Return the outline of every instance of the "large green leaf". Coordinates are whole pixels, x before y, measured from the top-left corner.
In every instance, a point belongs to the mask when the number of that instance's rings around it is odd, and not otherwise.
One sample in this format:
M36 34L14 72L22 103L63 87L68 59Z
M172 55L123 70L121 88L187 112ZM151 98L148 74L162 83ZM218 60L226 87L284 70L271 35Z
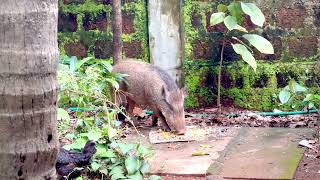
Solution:
M72 149L81 150L85 145L87 141L87 139L83 138L79 138L77 139L76 139L74 143L67 145L63 146L64 149L68 150Z
M139 171L138 170L135 174L128 176L127 175L128 180L143 180L143 177Z
M76 69L78 69L85 63L93 59L93 57L87 57L77 62L76 63Z
M241 7L244 13L250 16L252 22L258 26L262 27L265 21L265 17L262 12L255 4L251 3L245 3L241 2Z
M237 20L243 19L242 18L243 11L242 11L240 3L234 2L232 2L228 7L228 9L230 13L232 16L237 18Z
M223 4L219 4L217 7L218 12L225 12L229 9L228 8L227 6Z
M93 141L97 141L102 137L102 133L100 131L96 130L91 130L91 131L87 133L87 136L89 140Z
M113 166L111 167L111 171L110 171L109 175L118 174L124 174L124 170L122 166L118 165Z
M257 67L257 66L255 58L253 57L251 53L244 45L240 44L232 44L232 46L234 50L237 54L241 55L243 60L249 64L254 70L255 72Z
M304 87L299 84L294 80L290 80L289 82L289 86L288 84L284 89L285 90L289 92L295 93L308 91L306 90L308 89Z
M136 173L139 168L139 163L137 158L135 157L130 157L126 158L125 162L125 166L128 173L128 175L132 175Z
M94 161L91 163L91 167L93 171L97 171L102 165Z
M67 111L62 108L58 108L57 111L57 119L60 120L61 120L65 121L70 122L70 117Z
M98 145L97 147L97 151L95 155L96 157L101 158L111 158L116 157L116 156L114 152L110 150L107 150L105 146Z
M251 44L261 52L265 54L274 54L274 49L272 45L268 40L261 36L254 34L246 34L242 36L250 42L250 44Z
M210 25L214 26L215 25L220 23L224 21L225 15L225 13L221 12L217 12L219 13L215 13L211 15L210 21Z
M77 70L76 65L78 61L76 56L72 56L70 59L70 70L72 73L76 71Z
M235 17L231 16L228 16L224 19L224 23L225 25L230 31L235 29L241 31L247 32L247 30L243 27L237 24L237 19Z
M290 92L284 89L285 90L282 90L279 94L279 99L282 105L283 104L284 104L288 102L291 96Z
M143 161L141 166L140 171L143 175L150 172L150 166L148 162L144 161Z

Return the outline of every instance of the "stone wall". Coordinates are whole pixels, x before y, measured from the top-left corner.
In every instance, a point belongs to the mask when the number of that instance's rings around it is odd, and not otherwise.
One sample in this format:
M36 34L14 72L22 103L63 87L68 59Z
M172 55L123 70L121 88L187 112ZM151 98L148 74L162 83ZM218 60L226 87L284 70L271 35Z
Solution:
M231 46L226 47L225 55L225 67L222 73L223 94L222 103L229 105L234 105L245 108L261 110L271 110L277 106L277 95L280 89L287 85L289 79L294 79L304 84L313 91L319 91L320 81L320 13L320 0L314 0L303 1L297 0L284 0L280 1L268 0L257 0L256 3L262 10L266 17L266 24L262 31L256 31L271 41L275 49L275 55L265 55L255 52L255 56L258 61L258 66L257 73L254 73L249 66L241 61L237 61L239 58L233 51ZM211 105L215 104L217 77L217 63L219 60L219 56L221 44L221 33L223 26L218 25L214 26L210 26L209 22L211 14L216 11L216 7L220 3L228 4L229 0L185 0L184 5L184 10L186 51L185 74L186 83L189 88L189 96L186 101L187 107L194 107ZM250 30L256 30L254 25L247 16L243 25Z
M83 58L91 55L101 59L107 59L112 57L113 48L112 41L112 13L111 0L59 0L59 24L58 28L59 32L59 47L61 54L65 54L69 56L76 56L79 58ZM123 26L123 34L122 38L123 42L123 53L125 57L134 58L138 58L148 60L149 58L147 22L147 8L144 0L122 0Z
M233 51L231 47L227 46L225 52L225 67L222 73L222 103L226 105L233 105L245 108L261 110L271 110L277 106L277 95L280 89L287 85L288 81L292 78L307 85L313 91L319 91L320 81L320 37L320 0L257 0L256 2L266 16L267 22L261 34L272 42L275 48L275 55L263 55L256 52L255 56L258 61L257 74L246 64L241 61L237 61L238 57ZM222 2L226 4L232 0L184 0L183 11L185 38L185 61L184 65L185 83L188 88L189 94L185 104L189 107L214 106L217 92L217 63L219 59L221 32L223 27L218 25L213 27L209 23L211 14L216 11L217 4ZM59 46L61 54L82 58L91 55L103 59L112 57L112 21L110 0L59 0ZM123 54L128 57L149 60L147 11L146 0L122 0L123 20ZM255 27L247 17L244 26L253 31Z

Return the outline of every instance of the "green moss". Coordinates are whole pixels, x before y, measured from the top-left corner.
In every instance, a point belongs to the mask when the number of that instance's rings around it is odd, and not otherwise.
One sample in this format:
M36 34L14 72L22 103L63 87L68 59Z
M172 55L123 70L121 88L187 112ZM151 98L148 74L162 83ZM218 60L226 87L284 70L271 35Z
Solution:
M65 5L63 1L65 0L59 0L59 10L66 13L70 13L79 15L83 17L85 13L92 15L92 17L96 17L103 12L107 13L105 14L110 14L112 11L112 7L110 6L105 5L101 4L97 4L94 0L84 0L86 1L82 4L73 4Z
M221 91L222 97L231 98L236 106L249 109L268 111L278 107L278 94L282 88L278 88L278 82L277 77L279 73L290 72L292 77L289 76L286 80L285 85L291 78L295 78L300 82L304 82L308 76L309 69L311 68L314 63L310 62L300 63L285 63L279 62L270 64L264 61L258 61L258 68L256 73L253 72L252 68L242 61L238 61L230 65L224 67L225 75L228 76L231 82L227 82L232 87L226 88L222 88ZM210 88L205 86L204 81L207 77L210 71L216 78L218 70L217 66L206 65L201 61L188 61L184 67L186 79L186 84L189 89L189 93L191 96L187 98L186 105L187 108L197 107L204 104L213 104L214 97L217 93L215 88ZM309 92L319 91L319 88L311 88ZM210 85L210 87L216 87L215 83ZM243 80L240 83L239 79Z
M148 40L148 25L147 8L146 3L144 0L140 0L138 1L124 4L122 8L123 12L130 14L134 14L134 24L135 32L131 34L123 34L122 37L123 42L131 42L135 40L137 40L141 42L142 43L142 47L144 51L143 55L140 58L144 59L145 61L149 61L150 57L149 47Z
M77 23L77 32L59 32L58 34L60 54L65 54L64 46L66 43L73 42L81 41L88 49L88 54L93 54L94 45L97 40L107 40L112 41L112 25L111 21L112 13L112 9L111 5L106 5L98 3L94 0L85 0L83 4L71 4L65 5L63 0L59 0L59 8L60 12L66 14L71 13L76 15ZM130 34L123 34L122 37L123 42L131 42L136 40L142 43L143 52L139 58L141 58L148 61L150 56L149 53L148 42L147 11L147 7L144 0L138 0L134 2L126 3L122 6L123 13L134 14L134 24L135 32ZM108 19L108 25L104 31L94 30L85 31L83 27L83 22L85 17L89 17L90 20L93 20L102 14L105 14Z
M286 179L291 178L293 177L297 167L303 155L303 149L299 148L298 148L295 146L291 146L290 148L289 146L289 150L288 154L290 155L290 158L285 160L281 162L283 167L287 167L286 168L283 172L285 172L278 178L281 179Z

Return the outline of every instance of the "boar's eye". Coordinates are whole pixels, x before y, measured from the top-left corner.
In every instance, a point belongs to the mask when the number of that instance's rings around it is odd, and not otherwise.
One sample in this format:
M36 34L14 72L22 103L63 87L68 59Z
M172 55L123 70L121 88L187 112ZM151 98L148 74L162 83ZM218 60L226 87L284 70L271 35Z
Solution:
M168 108L172 111L174 111L174 107L168 102L165 100L165 102Z

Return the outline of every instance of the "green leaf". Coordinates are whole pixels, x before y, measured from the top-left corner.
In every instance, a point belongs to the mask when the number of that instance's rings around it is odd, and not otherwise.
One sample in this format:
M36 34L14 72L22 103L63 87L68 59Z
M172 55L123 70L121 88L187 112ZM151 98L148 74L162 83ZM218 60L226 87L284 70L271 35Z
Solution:
M308 105L308 109L312 109L315 108L315 104L312 102L311 101Z
M134 145L132 144L128 144L118 143L118 146L123 154L126 154L134 148Z
M117 89L119 89L119 84L115 79L111 78L107 78L106 81L110 82L113 87Z
M227 6L223 4L219 4L217 7L218 12L225 12L229 9L228 8Z
M255 58L253 57L250 51L248 51L248 50L244 45L240 44L232 44L232 46L234 50L237 54L241 55L243 60L249 64L254 70L255 72L257 67L257 66Z
M97 156L95 157L102 158L109 158L116 157L116 155L113 151L105 149L107 148L102 146L97 146L97 151L95 155Z
M286 90L282 90L279 94L279 99L282 105L283 104L284 104L288 102L291 96L290 92Z
M57 111L57 119L59 120L63 120L69 122L70 122L70 117L67 111L62 108L58 108Z
M111 61L103 61L99 62L102 63L105 68L105 70L106 68L108 72L111 72L113 68L110 62Z
M77 57L76 56L72 56L70 59L70 70L71 72L75 72L77 68L76 67L77 61Z
M124 171L122 167L120 166L116 166L112 168L109 174L111 176L111 180L116 180L124 178L126 178L124 175Z
M108 127L108 138L111 139L117 136L118 131L115 129L111 127Z
M215 13L211 15L210 21L210 25L213 26L222 22L223 22L225 17L225 13L221 12L217 12L219 13Z
M133 180L143 180L143 177L139 171L135 173L135 174L127 176L128 179Z
M117 174L113 174L111 177L111 180L116 180L123 179L127 178L123 175L125 174L121 174L115 173Z
M84 147L87 141L87 139L83 138L77 138L79 139L75 139L77 140L73 143L72 144L63 146L64 149L69 150L71 149L80 150Z
M294 82L294 90L295 94L297 92L303 92L307 91L307 89L296 82Z
M75 138L76 136L76 135L72 133L69 133L64 136L64 137L71 140Z
M274 49L272 45L268 40L261 36L254 34L246 34L242 36L250 42L250 44L251 44L261 52L265 54L274 54Z
M139 167L138 159L135 157L129 157L127 158L126 158L125 162L125 166L128 173L128 175L132 175L135 174Z
M234 18L235 16L237 20L240 21L242 18L243 11L242 10L240 3L232 2L228 7L228 9L230 13Z
M107 176L109 173L108 169L102 168L104 169L100 169L99 172L102 173L102 174Z
M162 180L162 178L161 177L156 175L153 175L149 177L149 180Z
M257 26L262 27L265 21L265 17L262 12L255 4L251 3L245 3L241 2L241 7L244 13L250 16L252 22L257 25Z
M230 31L235 29L240 31L247 32L247 30L243 27L237 24L237 19L235 17L231 16L228 16L224 19L224 23L225 25Z
M100 132L96 130L91 130L91 131L87 133L87 136L89 140L94 141L98 141L102 136L101 132Z
M76 69L78 69L85 63L94 58L92 57L87 57L81 60L76 63Z
M94 161L91 163L91 167L93 171L97 171L102 165Z
M84 179L80 176L81 177L77 177L76 180L82 180Z
M143 175L150 172L150 164L148 162L144 161L143 161L141 166L140 171Z
M146 147L142 145L139 145L137 150L139 154L139 156L145 156L151 153L151 151Z

